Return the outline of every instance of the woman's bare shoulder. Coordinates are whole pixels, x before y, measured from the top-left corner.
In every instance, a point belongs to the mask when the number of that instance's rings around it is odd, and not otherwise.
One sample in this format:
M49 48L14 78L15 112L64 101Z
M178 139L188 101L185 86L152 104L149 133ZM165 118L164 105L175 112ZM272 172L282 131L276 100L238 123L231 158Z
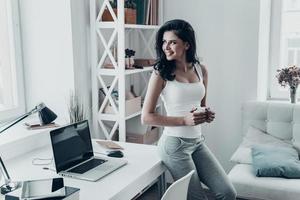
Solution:
M206 65L200 64L200 67L202 71L203 76L207 76L208 73Z
M164 81L160 74L158 70L153 70L152 74L152 78L156 80L157 81L163 82Z
M157 70L153 70L151 77L151 80L157 84L154 85L158 85L162 87L163 89L164 87L166 83L166 82L161 76Z

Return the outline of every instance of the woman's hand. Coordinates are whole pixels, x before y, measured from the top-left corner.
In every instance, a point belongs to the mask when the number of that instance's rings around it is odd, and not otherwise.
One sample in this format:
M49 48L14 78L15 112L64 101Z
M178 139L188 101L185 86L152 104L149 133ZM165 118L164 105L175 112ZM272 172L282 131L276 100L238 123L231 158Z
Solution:
M206 111L198 112L200 111L196 112L196 109L193 109L191 112L184 117L184 125L187 126L194 126L200 124L201 124L207 121L207 116Z
M208 123L212 122L215 118L215 112L211 111L209 107L205 108L205 109L207 117L206 118L206 122Z

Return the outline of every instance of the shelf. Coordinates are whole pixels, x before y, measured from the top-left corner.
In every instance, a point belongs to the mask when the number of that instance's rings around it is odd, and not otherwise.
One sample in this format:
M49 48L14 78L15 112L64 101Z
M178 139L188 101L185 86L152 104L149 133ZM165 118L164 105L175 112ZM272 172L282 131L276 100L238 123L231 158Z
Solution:
M96 22L96 26L99 30L99 28L106 29L110 29L118 27L116 26L118 25L114 22Z
M158 25L148 25L132 24L125 24L125 28L128 29L151 29L156 30L154 29L158 29L161 27Z
M113 76L117 75L117 70L113 69L102 68L98 70L99 74L102 75L108 75Z
M102 120L113 121L117 121L118 117L118 115L116 114L110 114L102 113L98 115L98 119ZM142 111L141 110L137 112L125 117L125 120L127 120L137 116L141 114Z
M160 28L160 26L158 25L148 25L132 24L126 24L124 25L125 29L138 29L151 30L155 30ZM113 22L104 22L100 21L102 22L97 22L96 25L97 28L106 29L110 29L115 28L117 27L117 23Z
M132 74L145 72L149 72L153 70L153 67L151 66L152 67L148 66L150 67L145 67L142 69L131 69L125 70L125 74L127 75Z
M141 110L137 112L125 117L125 120L127 120L135 117L141 115L142 110Z
M112 114L102 113L98 113L98 119L102 120L113 121L117 121L118 117L116 114Z
M125 71L125 75L136 74L136 73L149 72L153 70L153 67L151 66L152 67L148 66L150 67L145 67L142 69L126 69ZM102 75L115 76L119 73L118 72L116 69L112 69L102 68L100 69L99 70L99 74Z
M118 117L118 115L117 114L113 114L99 113L98 115L98 119L102 120L113 121L117 121ZM142 110L141 110L137 112L132 114L125 117L125 120L128 120L137 116L141 115ZM162 104L158 104L157 106L156 104L156 109L160 107L161 105Z
M99 112L98 117L98 119L102 120L113 121L117 121L118 117L118 115L116 114L112 114L102 113L100 114ZM137 116L141 114L142 111L141 110L137 112L125 117L125 120L127 120Z
M139 115L141 115L142 110L141 110L137 112L125 117L125 120L128 120L135 117ZM156 109L160 107L161 105L162 104L158 104L157 106L156 104Z
M119 141L126 141L126 121L133 118L139 118L142 112L140 107L141 103L141 97L146 94L149 76L154 70L154 66L147 66L142 69L125 69L125 47L134 48L140 53L140 58L155 58L155 50L153 47L156 32L160 29L161 25L131 24L136 21L129 20L125 10L124 0L117 0L118 5L117 12L112 16L106 17L105 15L110 13L104 13L108 7L109 11L113 9L108 0L101 2L95 0L91 0L90 7L91 30L92 28L91 40L92 78L92 89L93 123L95 132L104 133L108 133L105 129L106 123L103 127L102 121L118 121L119 131ZM106 113L99 113L99 106L100 103L99 90L102 86L104 88L113 83L114 88L119 92L122 104L116 105L118 112L115 114L114 109L106 108ZM143 13L143 15L151 17L151 21L160 24L164 21L159 17L163 17L163 1L159 0L151 9L151 13ZM126 100L126 91L129 87L128 83L139 86L140 93L138 103L132 99ZM137 64L144 64L149 65L153 63L149 61L142 63L135 62ZM115 18L115 14L122 12L121 16ZM112 49L117 50L118 55L113 54ZM107 57L113 60L106 62ZM115 55L119 59L112 59ZM110 135L104 135L109 139ZM103 20L112 20L110 21L101 21ZM148 4L142 6L150 6ZM104 105L100 105L102 109Z

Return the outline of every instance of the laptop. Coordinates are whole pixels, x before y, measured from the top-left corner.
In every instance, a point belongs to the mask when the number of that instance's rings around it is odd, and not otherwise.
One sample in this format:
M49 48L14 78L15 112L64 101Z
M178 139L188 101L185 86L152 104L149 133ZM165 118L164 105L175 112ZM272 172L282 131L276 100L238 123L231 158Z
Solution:
M96 181L108 174L125 165L127 162L126 160L118 158L99 157L95 157L93 151L89 127L87 119L86 121L79 122L52 130L50 132L51 141L55 165L56 171L59 174L63 176L79 179L91 181Z

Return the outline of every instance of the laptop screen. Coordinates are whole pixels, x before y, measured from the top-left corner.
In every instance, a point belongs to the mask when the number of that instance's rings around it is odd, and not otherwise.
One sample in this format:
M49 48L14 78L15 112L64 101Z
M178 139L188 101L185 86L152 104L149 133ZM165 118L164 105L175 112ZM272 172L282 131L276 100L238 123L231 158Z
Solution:
M56 167L56 171L59 172L65 170L86 160L93 157L93 152L90 133L88 122L87 120L80 122L76 123L63 127L50 131L50 134L53 152L54 159Z

